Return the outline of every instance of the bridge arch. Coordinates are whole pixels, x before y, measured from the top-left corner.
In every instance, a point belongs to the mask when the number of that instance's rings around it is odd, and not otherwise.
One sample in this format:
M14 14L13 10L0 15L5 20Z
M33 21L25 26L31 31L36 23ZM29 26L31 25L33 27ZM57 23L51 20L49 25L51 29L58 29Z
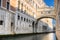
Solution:
M38 23L41 19L48 18L55 20L55 25L53 23L53 26L57 26L56 25L56 18L52 17L46 17L48 16L44 17L41 17L37 19L36 24L37 26L38 24ZM53 29L54 31L56 27L53 27Z
M45 17L41 17L36 20L38 21L44 18L50 18L56 20L56 17L52 17L44 16Z

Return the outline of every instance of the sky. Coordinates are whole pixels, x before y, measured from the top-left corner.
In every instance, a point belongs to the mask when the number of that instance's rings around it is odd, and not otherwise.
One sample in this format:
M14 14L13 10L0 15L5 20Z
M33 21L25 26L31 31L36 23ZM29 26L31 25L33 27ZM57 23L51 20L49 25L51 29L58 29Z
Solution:
M52 21L53 25L56 24L56 20L53 19Z
M49 6L54 6L54 0L44 0L45 4Z
M44 0L45 4L49 6L49 7L53 6L54 8L54 0ZM54 20L52 20L52 23L55 24L57 22Z

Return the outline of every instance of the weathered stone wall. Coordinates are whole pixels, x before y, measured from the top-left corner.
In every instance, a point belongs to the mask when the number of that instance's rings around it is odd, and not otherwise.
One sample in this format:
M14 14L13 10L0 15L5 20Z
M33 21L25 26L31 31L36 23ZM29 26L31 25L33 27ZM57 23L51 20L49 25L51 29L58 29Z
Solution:
M5 11L2 11L0 8L0 22L2 20L3 21L3 25L0 25L0 34L3 34L4 33L4 29L5 25L4 27L5 23L4 25L5 14L4 15Z
M32 17L28 16L28 15L23 13L19 13L20 19L18 21L18 13L16 13L16 15L15 20L16 18L15 23L15 33L19 33L17 34L22 33L33 33L33 29L32 22L35 21L37 21ZM27 20L24 21L24 18L30 20L30 22L28 21L27 23ZM21 20L21 17L23 17L23 20Z
M8 11L1 9L0 10L0 20L4 21L3 22L2 26L1 24L0 27L0 34L12 34L11 27L11 22L13 21L14 24L13 15L13 14Z
M39 21L37 27L37 31L38 33L43 32L47 32L48 26L47 24L42 21ZM42 27L46 26L45 29Z

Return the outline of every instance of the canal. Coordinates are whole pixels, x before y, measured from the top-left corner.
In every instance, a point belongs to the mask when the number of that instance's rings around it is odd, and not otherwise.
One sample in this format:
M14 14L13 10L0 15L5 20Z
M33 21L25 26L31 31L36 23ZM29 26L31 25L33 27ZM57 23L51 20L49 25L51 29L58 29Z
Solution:
M4 37L0 37L0 40L56 40L56 36L55 33L48 33L46 34L30 34L26 35L25 33L25 35L21 35L11 36Z

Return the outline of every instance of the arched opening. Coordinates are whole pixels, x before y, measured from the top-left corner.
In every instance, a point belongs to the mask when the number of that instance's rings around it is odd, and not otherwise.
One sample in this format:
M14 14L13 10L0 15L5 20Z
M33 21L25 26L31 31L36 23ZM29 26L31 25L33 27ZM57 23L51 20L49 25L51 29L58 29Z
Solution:
M33 33L37 33L37 23L36 25L34 20L32 23Z
M32 23L33 31L34 34L34 20Z
M38 21L42 19L47 18L48 18L56 20L57 19L53 17L49 17L45 16L43 17L41 17L36 20Z
M42 26L43 24L42 29L45 30L49 31L47 30L52 31L54 32L56 28L56 19L55 18L47 17L43 17L38 19L37 20L36 24L38 24L40 20L41 21L43 22ZM45 22L46 25L44 25Z

